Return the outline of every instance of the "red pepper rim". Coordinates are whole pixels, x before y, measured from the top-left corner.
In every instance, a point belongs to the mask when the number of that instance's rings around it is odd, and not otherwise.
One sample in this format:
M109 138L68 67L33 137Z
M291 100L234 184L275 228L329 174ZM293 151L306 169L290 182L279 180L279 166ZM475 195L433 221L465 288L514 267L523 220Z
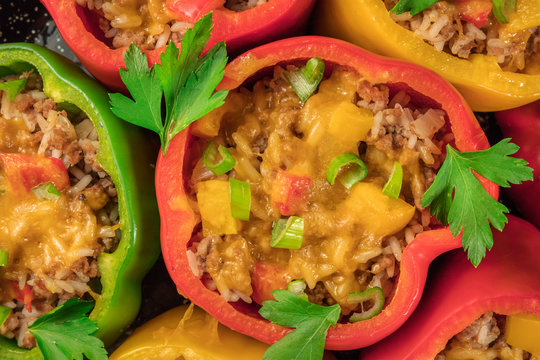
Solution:
M462 151L470 151L488 148L489 144L469 107L453 87L433 72L412 64L375 55L343 41L323 37L309 36L282 40L256 48L242 55L228 65L220 89L235 89L264 69L275 65L318 57L329 63L340 64L355 69L373 83L405 83L420 94L429 94L433 100L439 103L448 115L452 131L455 135L457 148ZM261 318L239 311L240 305L228 303L216 292L208 290L190 269L186 253L186 247L190 240L195 223L194 215L189 206L184 189L183 177L179 176L184 170L184 154L189 147L190 131L184 131L172 140L167 156L158 155L156 174L156 190L161 217L161 243L165 263L173 280L181 293L213 315L222 323L234 330L256 338L267 343L274 343L291 330L274 324ZM341 324L329 329L325 348L333 350L345 350L368 346L387 336L398 328L412 312L420 300L430 262L438 255L452 249L461 247L461 237L454 239L447 228L420 233L404 250L394 296L380 314L368 320L347 324ZM483 184L493 197L498 197L498 186L480 177Z
M221 6L213 11L214 28L206 49L210 48L218 42L226 41L229 55L261 43L292 35L299 34L305 26L316 0L270 0L269 2L241 12L236 12ZM97 21L88 16L86 9L80 6L73 0L41 0L51 15L65 41L89 72L108 87L117 90L125 89L119 74L119 69L124 67L123 53L127 48L112 49L95 35L101 33L97 25ZM146 52L150 66L159 61L160 54L164 51L164 47ZM185 19L185 15L178 15ZM199 20L194 17L193 22Z
M502 233L497 231L494 234L494 246L477 269L473 267L462 252L454 251L437 260L433 277L416 312L398 331L382 341L363 351L361 359L370 360L394 360L433 359L452 337L463 330L484 313L492 311L499 314L506 315L525 313L540 315L540 281L537 275L540 270L540 265L533 254L540 252L540 232L532 225L517 217L509 216L509 222ZM528 257L523 254L533 255Z

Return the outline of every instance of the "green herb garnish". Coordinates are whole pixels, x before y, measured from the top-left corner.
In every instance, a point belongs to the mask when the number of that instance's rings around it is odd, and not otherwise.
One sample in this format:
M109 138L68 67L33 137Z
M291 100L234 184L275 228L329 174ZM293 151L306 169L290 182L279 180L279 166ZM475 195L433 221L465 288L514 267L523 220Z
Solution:
M362 292L354 292L349 294L348 299L349 303L359 303L362 310L361 312L355 312L350 316L349 321L354 322L366 320L370 319L377 315L381 312L384 305L385 300L384 293L380 287L374 287L366 290ZM368 309L364 309L364 302L370 302L372 306Z
M193 29L188 30L181 41L181 54L174 42L170 42L165 51L161 55L161 64L156 64L149 70L146 55L132 43L123 58L127 69L120 69L121 78L134 100L119 94L110 94L111 109L119 117L126 121L153 131L160 135L163 157L173 137L192 123L223 104L228 91L214 91L224 76L224 68L227 62L225 42L218 43L203 56L201 55L209 39L212 28L212 14L209 13L195 24ZM163 98L165 99L165 116L163 119L161 110Z
M202 159L204 166L215 174L220 175L224 174L233 169L236 163L235 159L227 148L221 145L217 145L214 141L210 141L207 146L203 152Z
M280 219L274 222L272 232L270 243L270 246L276 248L284 248L296 250L301 248L303 239L304 225L304 219L297 216L291 216L287 219Z
M4 267L8 265L8 260L9 256L8 251L4 250L5 249L0 249L0 266L2 266Z
M335 326L339 318L342 309L337 304L330 306L322 306L311 303L297 296L288 290L279 289L272 292L276 301L264 301L259 312L263 317L278 325L296 328L292 332L288 334L268 348L264 355L263 360L309 360L322 359L323 355L326 335L328 330L331 325Z
M233 178L229 178L229 192L231 212L232 217L249 222L251 203L251 196L250 185L246 182Z
M48 313L38 318L28 329L36 339L37 344L45 359L66 360L82 360L83 356L91 360L108 360L107 352L102 341L93 335L97 332L98 328L86 315L93 308L93 303L73 298Z
M0 90L7 92L9 100L12 101L24 88L26 84L27 80L26 78L21 78L19 79L13 80L0 83Z
M409 11L412 16L428 8L439 0L399 0L398 3L389 11L399 14ZM516 11L516 0L493 0L493 6L492 11L495 16L499 22L504 23L508 23L508 21L504 14L503 9L506 9L512 12Z
M0 327L2 326L7 319L11 313L12 309L6 306L0 305Z
M396 199L399 197L401 191L403 175L403 170L401 165L399 162L395 161L389 178L387 182L384 186L382 192L391 198Z
M57 189L52 182L48 182L48 183L37 186L33 188L32 187L32 192L35 194L38 199L43 200L54 200L60 197L61 195L59 191Z
M489 223L496 229L502 231L508 218L503 214L510 212L507 208L496 200L487 192L471 170L473 170L484 177L500 186L509 187L509 183L518 184L524 181L533 179L533 171L525 160L508 156L516 153L519 148L508 139L504 139L487 150L461 153L447 144L446 151L446 158L433 183L423 196L421 202L422 208L430 205L430 213L435 216L444 225L448 225L455 238L463 229L462 240L463 247L468 253L468 258L474 266L478 266L482 259L493 244L493 235Z
M304 102L315 92L324 75L325 64L323 60L319 58L312 58L307 61L306 65L298 69L283 73L284 75L293 88L295 92L302 102Z
M334 158L330 163L327 171L326 178L329 184L333 185L340 169L350 164L354 166L341 176L339 180L347 189L349 189L358 182L363 180L367 175L367 168L364 162L356 155L352 153L343 153Z

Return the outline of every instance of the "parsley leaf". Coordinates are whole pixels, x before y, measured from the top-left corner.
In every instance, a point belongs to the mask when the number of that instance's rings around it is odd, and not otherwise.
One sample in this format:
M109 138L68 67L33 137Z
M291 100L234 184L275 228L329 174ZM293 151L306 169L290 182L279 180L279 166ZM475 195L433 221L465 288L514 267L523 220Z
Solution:
M509 157L520 149L508 139L504 139L487 150L461 153L448 145L446 158L433 183L423 196L421 202L422 208L431 205L430 212L444 225L448 224L453 236L458 236L463 229L462 240L463 247L468 253L468 258L474 266L478 266L482 259L493 244L493 235L491 231L490 224L497 230L502 231L507 221L505 214L509 211L505 206L494 199L483 187L471 170L472 170L500 186L509 187L509 183L518 184L524 181L533 179L532 169L524 159Z
M258 311L262 316L276 324L297 328L288 334L268 348L262 360L284 359L299 360L309 360L322 359L323 356L326 333L331 325L335 326L340 316L341 309L338 304L331 306L322 306L311 303L307 301L287 290L279 289L273 291L273 296L278 301L264 301L262 308Z
M9 100L12 101L24 88L26 84L27 80L26 78L21 78L19 79L13 80L0 83L0 90L7 92Z
M160 57L161 64L156 64L149 70L146 56L133 43L123 57L127 70L121 69L121 78L134 100L132 100L121 94L110 94L110 102L112 110L116 115L126 121L151 130L160 135L163 157L173 137L195 121L223 104L228 91L214 91L224 76L224 68L228 59L224 42L218 43L201 58L201 55L209 40L212 27L212 14L209 13L196 23L193 28L188 30L181 41L181 50L171 41ZM165 117L162 113L163 98L165 102Z
M97 326L85 315L93 308L93 303L73 298L48 313L38 318L29 328L30 333L32 333L36 339L37 344L45 359L66 360L83 360L83 355L92 360L108 360L107 353L101 340L96 337L92 336L98 330Z

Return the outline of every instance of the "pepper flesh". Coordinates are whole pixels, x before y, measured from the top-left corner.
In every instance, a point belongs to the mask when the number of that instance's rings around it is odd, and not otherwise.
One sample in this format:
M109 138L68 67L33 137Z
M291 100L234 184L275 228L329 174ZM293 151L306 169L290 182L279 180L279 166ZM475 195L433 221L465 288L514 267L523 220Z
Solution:
M488 148L488 142L470 110L461 97L451 86L434 73L411 64L378 56L345 42L328 38L309 36L279 41L256 48L237 58L226 67L225 76L218 88L231 90L239 87L248 79L253 80L252 75L264 73L263 70L276 65L317 57L329 64L345 65L361 74L372 83L385 83L395 90L410 86L415 103L434 106L437 102L448 115L449 128L454 132L456 146L463 152ZM230 304L217 293L207 289L191 271L186 252L196 221L193 211L190 207L184 186L185 178L179 174L189 174L185 157L191 141L190 129L173 139L166 157L159 156L156 171L156 191L161 214L161 240L164 259L170 274L180 292L212 314L221 322L232 329L254 337L268 343L273 343L288 333L290 329L273 324L258 317L256 307L241 303ZM336 328L329 328L326 344L326 349L341 350L351 349L369 345L383 338L398 328L416 307L421 295L429 264L439 254L461 246L461 237L454 239L447 228L422 233L404 250L400 267L400 276L394 294L381 314L370 319L352 324L338 324ZM498 187L482 178L484 185L493 196L497 197Z
M540 99L540 69L533 69L534 74L515 73L502 71L497 62L495 57L476 54L467 59L461 59L453 55L437 50L412 32L402 27L391 18L382 0L320 0L316 12L314 25L317 33L346 40L380 54L409 61L426 67L436 72L452 83L460 92L474 111L497 111L517 107ZM517 1L517 12L510 15L507 27L511 34L519 30L532 28L540 24L540 1Z
M42 78L44 93L58 103L73 105L82 110L93 123L100 142L100 149L97 155L97 162L111 177L117 189L119 206L119 223L122 234L118 247L113 253L102 253L98 258L98 266L101 276L102 291L95 297L95 306L89 317L99 328L97 335L107 344L111 344L123 331L135 317L139 309L141 300L140 285L143 277L157 258L159 250L156 239L158 232L156 224L158 220L154 194L151 167L151 151L147 151L147 142L139 129L123 122L114 116L110 110L108 97L104 89L91 79L72 63L63 57L37 45L16 43L0 45L0 69L3 74L18 73L34 68ZM38 348L31 350L21 349L6 339L0 336L0 358L5 359L42 358Z
M213 20L214 26L211 37L206 47L207 50L220 41L226 41L229 55L233 55L259 44L285 37L300 34L303 30L316 0L269 0L269 2L241 12L235 12L224 7L224 1L209 1L169 0L166 5L173 13L177 17L183 21L194 23L202 17L208 11L213 10ZM88 71L108 87L117 90L126 90L119 74L119 69L124 67L123 53L128 48L111 49L104 41L104 36L98 25L98 21L95 15L72 0L41 0L53 18L63 38ZM164 48L145 51L148 57L149 65L159 62L159 57ZM187 4L192 6L186 9Z
M418 308L410 319L396 332L379 343L363 351L360 358L368 360L391 360L434 359L439 351L443 350L448 340L464 329L484 313L492 311L504 315L524 313L540 315L540 279L537 275L540 271L540 265L536 255L540 250L540 231L530 224L514 216L509 216L509 221L503 232L494 232L494 247L476 269L469 263L463 250L456 250L443 256L436 264L430 283Z
M538 211L538 205L540 202L540 148L539 144L540 134L540 101L518 108L496 113L497 122L505 137L510 137L520 148L516 155L517 157L524 158L534 170L533 174L534 178L532 182L525 182L521 184L513 186L505 190L510 196L513 202L524 218L540 228L540 211Z

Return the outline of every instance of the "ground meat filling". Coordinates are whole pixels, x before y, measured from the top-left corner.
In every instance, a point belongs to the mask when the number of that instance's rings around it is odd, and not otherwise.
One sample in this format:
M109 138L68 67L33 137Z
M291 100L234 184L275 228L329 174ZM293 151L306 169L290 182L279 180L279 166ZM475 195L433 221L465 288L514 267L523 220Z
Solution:
M462 20L453 0L447 1L438 1L427 9L413 16L408 12L397 15L394 11L390 13L391 17L400 25L407 29L412 31L417 35L440 51L444 51L467 60L471 54L484 54L496 57L499 64L504 71L521 72L526 71L526 66L539 60L540 48L540 27L535 27L510 34L506 31L503 25L498 22L492 13L488 16L488 22L480 28L468 22ZM388 10L392 9L398 0L383 0Z
M283 75L295 67L284 69L276 66L273 77L256 82L251 89L241 88L230 93L224 105L196 123L193 133L198 137L191 148L193 171L188 185L194 206L202 220L202 228L194 237L187 254L192 271L209 289L216 290L228 301L243 301L249 303L265 299L264 288L286 287L288 281L303 279L307 285L306 292L311 302L326 305L339 303L345 318L361 306L347 302L348 294L379 286L387 297L391 296L398 273L403 249L417 234L431 228L429 211L420 207L420 200L441 164L445 144L453 141L453 135L446 131L445 113L440 110L416 106L405 90L393 90L384 84L371 84L354 71L337 65L329 78L320 83L318 92L303 105ZM251 212L249 221L230 220L225 231L211 221L221 217L222 209L229 206L228 199L218 203L227 189L228 178L235 178L249 183L251 191ZM367 178L348 189L338 182L331 186L325 178L330 160L345 152L355 153L366 163L368 170ZM274 221L292 214L302 217L305 223L301 249L295 250L273 248L269 245ZM364 196L372 196L375 203L391 199L382 194L382 187L388 179L394 161L399 161L405 170L401 197L390 205L395 216L390 219L385 216L364 217L379 210L364 207ZM288 205L297 207L285 215L274 198L280 177L290 173L312 182L304 203ZM224 175L216 175L204 166L200 154L210 140L228 148L236 160L235 168ZM287 282L266 284L267 279L259 274L261 267ZM361 119L353 128L345 129L352 119Z
M141 48L149 50L159 48L166 45L170 40L178 44L188 29L192 27L192 23L178 20L165 6L165 0L74 0L79 5L94 11L100 16L99 25L104 34L105 38L109 39L111 48L128 47L132 42ZM244 11L266 3L269 0L227 0L224 5L227 9L238 12Z
M476 320L464 330L455 336L449 341L444 350L439 353L435 359L436 360L468 359L473 360L493 360L497 359L504 360L535 360L534 356L527 352L513 347L507 344L504 333L506 316L488 312Z
M31 211L11 202L5 193L0 194L5 199L0 199L2 207L7 206L7 214L0 223L0 233L5 235L26 228L45 228L56 236L70 238L73 245L68 243L69 249L76 249L76 253L65 249L67 253L49 253L48 248L40 246L33 250L33 243L28 242L18 261L17 254L10 253L8 266L0 269L0 304L14 309L0 330L2 336L16 339L19 346L30 348L35 346L35 340L27 330L34 320L72 297L83 297L90 291L89 282L99 276L97 257L100 253L114 251L119 241L118 218L118 200L116 190L109 176L96 161L99 144L97 134L91 121L82 113L68 113L43 93L41 78L32 72L20 75L28 80L24 90L10 101L6 92L0 92L0 153L13 153L37 154L61 159L69 173L71 186L50 206L56 212L50 213L47 201L36 206L36 199L30 199ZM15 286L22 289L29 285L33 296L30 312L22 302L15 300L15 294L10 289ZM68 223L48 225L46 219L40 220L35 218L40 211L45 212L43 218L56 216L58 209L64 209ZM95 229L94 236L89 240L80 236L80 230L72 221L84 220L82 229ZM0 187L8 184L0 168ZM14 80L20 76L10 76L0 79L0 82ZM40 230L29 230L23 233L33 235ZM84 240L83 246L75 243ZM0 244L8 240L0 238ZM59 248L67 244L58 244Z

